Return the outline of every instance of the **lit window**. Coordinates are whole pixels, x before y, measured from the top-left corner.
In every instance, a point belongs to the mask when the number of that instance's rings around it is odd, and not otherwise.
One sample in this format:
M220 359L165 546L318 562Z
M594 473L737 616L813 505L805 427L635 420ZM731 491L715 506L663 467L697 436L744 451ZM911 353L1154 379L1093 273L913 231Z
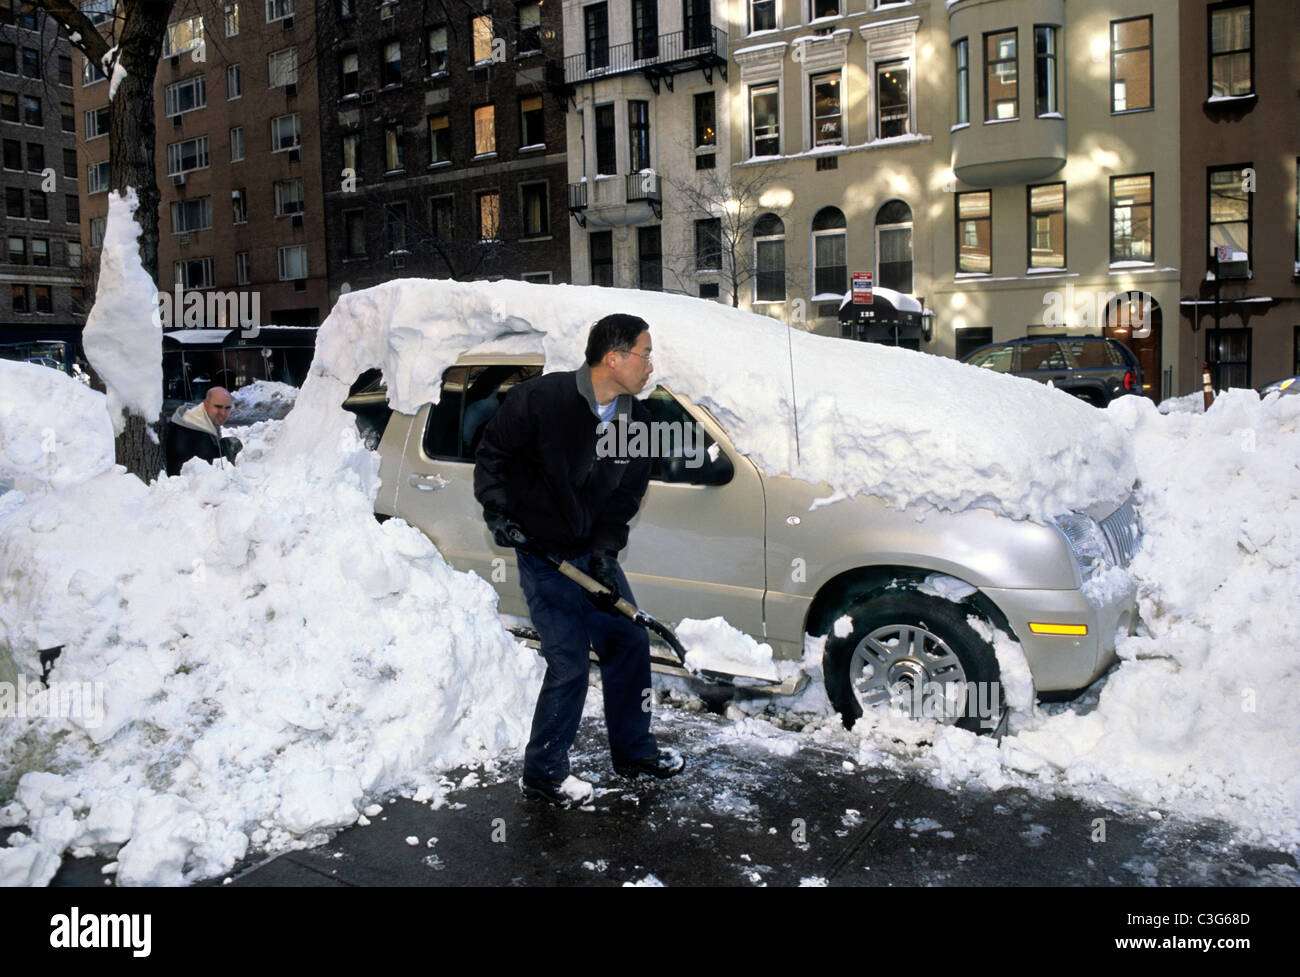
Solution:
M384 127L384 137L386 172L392 172L401 171L405 169L404 156L403 126L399 124L392 124Z
M431 164L451 162L451 140L449 124L449 115L430 116L429 121L430 151Z
M478 221L479 235L479 240L498 240L500 231L500 197L498 192L490 191L477 194Z
M909 134L911 130L910 119L910 79L909 62L903 61L876 63L876 90L878 129L877 137L882 139Z
M1254 93L1253 72L1253 31L1250 5L1222 5L1210 8L1210 76L1212 96L1225 97L1248 95Z
M779 99L779 86L776 82L750 87L752 129L751 152L752 156L768 156L780 154Z
M473 56L475 63L483 63L492 61L493 39L493 23L490 15L482 15L472 19L472 38Z
M356 133L351 133L343 136L341 142L342 157L343 167L351 170L354 175L359 171L359 161L360 135Z
M1209 195L1208 229L1209 251L1211 258L1219 257L1220 262L1245 263L1247 271L1250 267L1252 208L1252 194L1246 190L1243 171L1252 164L1244 163L1239 165L1209 169L1208 173ZM1220 248L1226 257L1220 257Z
M496 152L495 138L494 105L486 105L475 108L474 117L475 155L484 155Z
M812 146L817 146L843 143L841 107L841 73L837 70L829 73L812 76L810 80L812 107Z

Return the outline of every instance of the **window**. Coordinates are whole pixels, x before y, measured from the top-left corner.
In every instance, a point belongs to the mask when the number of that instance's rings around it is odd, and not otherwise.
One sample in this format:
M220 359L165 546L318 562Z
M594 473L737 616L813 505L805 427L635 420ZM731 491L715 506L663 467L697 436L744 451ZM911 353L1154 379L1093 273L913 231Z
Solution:
M963 327L955 330L956 347L955 358L960 361L973 351L992 342L992 327ZM977 361L972 361L972 365L983 366L999 372L1008 372L1012 367L1013 346L1003 346L989 354L982 354Z
M776 0L749 0L749 29L751 33L762 31L773 30L777 29L776 10Z
M343 167L351 170L354 175L359 171L360 134L356 133L343 135L341 142L341 152Z
M343 212L345 259L356 259L365 257L366 253L365 228L365 214L363 210L352 210Z
M400 85L402 78L402 65L400 40L394 39L383 42L382 51L382 64L380 78L381 86Z
M21 142L14 140L4 139L3 144L4 168L10 170L22 170L22 146Z
M591 284L603 286L613 286L613 256L612 231L602 231L589 234L590 269Z
M638 244L638 288L645 290L663 291L663 283L661 229L659 225L638 228L637 240Z
M0 42L0 73L17 74L17 49L15 45L7 43Z
M1034 28L1035 48L1035 113L1038 117L1059 113L1057 61L1057 28L1050 26L1038 26Z
M35 299L35 311L38 313L52 313L52 290L50 286L37 284L33 288Z
M40 51L36 49L24 47L22 50L22 63L23 75L29 78L41 79L41 68Z
M632 10L633 26L632 31L634 60L643 60L656 58L659 54L657 12L658 0L632 0Z
M110 109L108 105L84 112L86 136L86 141L108 135L110 127Z
M602 2L584 7L584 34L586 71L591 71L609 66L609 34L607 5Z
M543 98L539 95L522 97L520 101L520 148L541 147L545 143Z
M403 171L405 167L404 156L404 127L400 124L391 124L384 127L385 167L387 173Z
M711 17L710 0L682 0L684 34L684 43L688 49L711 46L713 43ZM722 43L725 48L725 38Z
M991 191L962 192L957 194L957 273L989 273L991 269Z
M812 146L817 146L842 143L841 110L841 72L836 70L832 72L812 76L810 80L812 111Z
M1252 194L1245 190L1242 171L1252 165L1244 163L1232 166L1212 168L1208 171L1208 231L1209 253L1212 261L1217 254L1219 247L1226 247L1230 262L1249 262L1251 252Z
M79 269L83 266L82 255L82 247L80 241L66 241L67 267L71 269Z
M722 266L722 235L720 217L695 220L695 268L697 272L720 271Z
M716 111L715 94L712 90L694 95L694 120L695 144L696 148L716 147Z
M451 194L430 198L430 225L436 237L444 241L452 239L454 232L454 198Z
M91 59L83 59L82 64L82 85L84 87L105 79L106 76L100 67Z
M1147 110L1153 107L1151 15L1122 21L1112 21L1110 25L1111 57L1111 113Z
M29 192L29 204L28 211L30 219L36 221L49 221L47 197L44 192L37 190L33 190Z
M174 202L170 204L172 233L184 233L212 228L211 196L206 196L196 199Z
M1208 328L1206 332L1206 357L1211 373L1213 386L1218 389L1251 387L1251 329L1220 329Z
M79 224L80 220L79 197L74 194L67 194L65 197L65 222L71 224Z
M174 175L193 170L207 168L209 164L208 145L208 136L203 136L168 145L168 175Z
M1230 97L1254 94L1252 9L1250 4L1217 5L1210 8L1209 38L1211 97Z
M340 90L342 98L355 95L359 92L359 57L356 51L343 53L341 60L341 67Z
M1111 262L1132 261L1147 263L1153 261L1153 175L1111 177L1110 184L1111 238Z
M905 202L895 199L887 202L877 211L875 222L875 250L876 256L875 285L894 290L903 294L910 294L913 290L913 230L911 209Z
M49 239L33 238L31 243L32 247L32 265L42 267L50 267Z
M910 134L911 129L910 120L910 68L907 60L876 63L876 90L878 129L877 138L883 139Z
M77 316L85 316L85 290L83 286L71 286L69 290L70 296L70 308L72 313Z
M784 302L786 297L785 266L785 231L783 221L774 214L765 214L755 221L753 233L755 248L754 262L755 268L754 302Z
M202 45L204 41L204 29L202 16L195 16L168 25L164 39L162 53L162 57L172 57L182 54Z
M45 168L44 155L44 144L30 143L26 143L27 157L27 168L29 172L41 173Z
M289 48L284 50L270 54L268 58L268 88L277 88L298 83L298 58L296 48Z
M274 185L275 204L277 216L297 215L304 213L304 182L301 178L282 181L276 181Z
M225 20L225 37L231 37L238 36L239 32L239 5L237 3L227 5L224 10Z
M526 238L544 236L550 234L549 219L548 186L546 182L522 184L520 188L521 204L522 236Z
M648 102L641 100L629 100L628 105L629 109L630 171L635 173L651 168L650 149L650 127Z
M17 236L10 236L8 239L8 259L10 264L27 265L27 244L25 238Z
M848 290L846 247L846 223L844 215L837 207L826 207L817 212L812 223L812 239L814 263L814 301L819 297L842 297Z
M530 0L517 6L517 29L516 54L522 54L541 50L541 21L542 5L540 0Z
M272 152L277 152L292 149L299 146L301 137L300 126L300 115L295 114L274 118L271 123Z
M15 313L28 313L30 309L28 293L28 286L24 284L15 284L11 286L11 297L12 311Z
M23 96L23 123L30 126L43 127L43 117L41 101L37 98L29 96Z
M430 155L431 165L451 162L451 140L448 115L430 116L429 121Z
M839 6L841 0L810 0L810 14L812 19L816 19L826 17L838 16L840 12Z
M385 208L386 228L390 255L403 255L408 254L406 236L407 212L405 203L392 203Z
M472 19L472 45L473 57L476 65L491 62L493 57L494 30L492 16L483 14Z
M986 89L985 94L985 122L1018 118L1017 30L985 34Z
M480 240L498 240L500 232L500 194L494 190L477 193L476 198L478 222L478 235Z
M232 219L234 224L241 224L247 222L247 196L246 189L242 188L232 189Z
M348 19L355 16L355 0L339 0L338 5L340 19Z
M540 284L552 284L552 273L548 271L544 272L522 273L521 280L527 283Z
M282 20L294 14L294 0L266 0L265 8L266 10L266 21L268 24L276 21Z
M779 100L779 84L774 82L750 87L752 133L751 134L751 156L780 155Z
M11 92L0 92L0 121L17 123L19 119L18 98L16 94Z
M236 252L235 258L236 260L236 273L238 285L247 285L251 283L251 271L250 254L246 251Z
M299 280L308 278L307 250L304 245L278 247L278 267L280 280Z
M23 189L19 187L9 187L5 189L6 211L6 216L11 219L25 219L25 195Z
M242 77L239 64L228 66L226 83L228 100L234 100L242 97Z
M206 106L206 81L204 76L200 75L167 86L164 92L165 115L174 116Z
M193 289L210 288L214 285L213 262L213 257L203 257L173 262L174 281L186 289Z
M87 166L87 194L95 194L105 192L109 189L109 161L98 162Z
M75 115L74 106L70 103L61 103L61 129L65 132L75 132Z
M448 48L447 43L447 31L445 26L430 28L427 34L427 51L428 71L430 75L445 73L447 69Z
M596 138L596 171L598 175L617 174L614 105L598 105L595 110Z
M59 84L70 87L73 83L72 64L71 56L66 55L58 55L58 78Z
M63 149L63 176L68 179L75 180L78 178L78 164L77 155L75 149Z
M106 224L106 217L96 217L89 220L89 243L92 248L99 247L102 245Z
M244 131L243 127L236 127L229 130L230 162L241 161L245 158L245 146Z
M495 137L494 105L485 105L474 108L474 122L475 156L496 153Z
M1028 187L1029 226L1028 265L1029 269L1042 268L1062 269L1066 267L1066 199L1064 182Z

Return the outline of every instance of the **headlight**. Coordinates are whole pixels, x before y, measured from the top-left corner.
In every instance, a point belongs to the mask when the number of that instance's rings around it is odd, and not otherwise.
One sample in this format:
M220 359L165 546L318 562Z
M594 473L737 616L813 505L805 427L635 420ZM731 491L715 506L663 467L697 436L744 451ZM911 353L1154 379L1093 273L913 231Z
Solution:
M1071 513L1054 518L1055 524L1069 542L1083 579L1087 580L1095 571L1105 566L1113 565L1116 561L1108 542L1098 523L1086 514Z

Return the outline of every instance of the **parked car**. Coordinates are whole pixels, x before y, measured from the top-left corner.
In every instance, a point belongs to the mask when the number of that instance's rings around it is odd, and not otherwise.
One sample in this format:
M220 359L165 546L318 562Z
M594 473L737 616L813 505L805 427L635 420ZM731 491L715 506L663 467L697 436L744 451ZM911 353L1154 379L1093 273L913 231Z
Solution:
M999 687L999 666L991 641L996 627L1021 642L1038 692L1075 691L1093 682L1113 663L1116 631L1137 626L1133 589L1084 594L1084 582L1115 564L1128 564L1139 542L1133 501L1043 522L1008 518L985 508L918 513L863 494L830 506L813 505L828 487L766 473L738 449L711 411L660 385L644 400L655 421L697 423L707 437L706 463L692 467L675 458L656 458L649 487L621 560L640 604L666 622L723 616L735 627L773 646L775 658L798 661L804 657L804 635L827 636L822 665L829 698L849 724L868 707L902 697L908 711L933 716L919 690L941 688L948 706L937 719L988 729L992 719L971 700ZM358 427L371 444L378 430L381 484L374 508L380 518L399 516L428 535L449 564L493 582L502 614L528 616L513 567L514 551L495 546L473 493L473 452L482 423L509 390L543 371L540 354L463 355L442 377L439 401L407 414L381 408L383 393L374 374L359 380L344 406L357 414ZM658 671L675 672L667 653L654 664ZM793 692L790 681L767 691Z
M1141 395L1143 387L1142 371L1136 356L1119 341L1099 337L1028 337L979 347L962 358L963 363L1048 383L1097 407L1104 407L1118 397L1131 394Z
M1257 392L1262 399L1271 393L1279 393L1285 395L1295 395L1300 394L1300 376L1291 376L1260 387Z

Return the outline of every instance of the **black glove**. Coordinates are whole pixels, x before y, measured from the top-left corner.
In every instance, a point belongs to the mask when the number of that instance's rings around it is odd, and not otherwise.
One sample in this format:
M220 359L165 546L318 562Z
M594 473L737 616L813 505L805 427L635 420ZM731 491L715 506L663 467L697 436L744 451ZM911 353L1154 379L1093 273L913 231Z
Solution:
M618 579L618 563L615 553L608 551L594 551L590 560L588 574L592 579L606 588L610 593L595 593L587 592L587 597L595 606L607 612L616 614L615 605L621 597Z
M530 542L520 526L508 516L500 512L485 511L484 516L487 526L492 533L495 541L498 546L509 548L525 546Z

